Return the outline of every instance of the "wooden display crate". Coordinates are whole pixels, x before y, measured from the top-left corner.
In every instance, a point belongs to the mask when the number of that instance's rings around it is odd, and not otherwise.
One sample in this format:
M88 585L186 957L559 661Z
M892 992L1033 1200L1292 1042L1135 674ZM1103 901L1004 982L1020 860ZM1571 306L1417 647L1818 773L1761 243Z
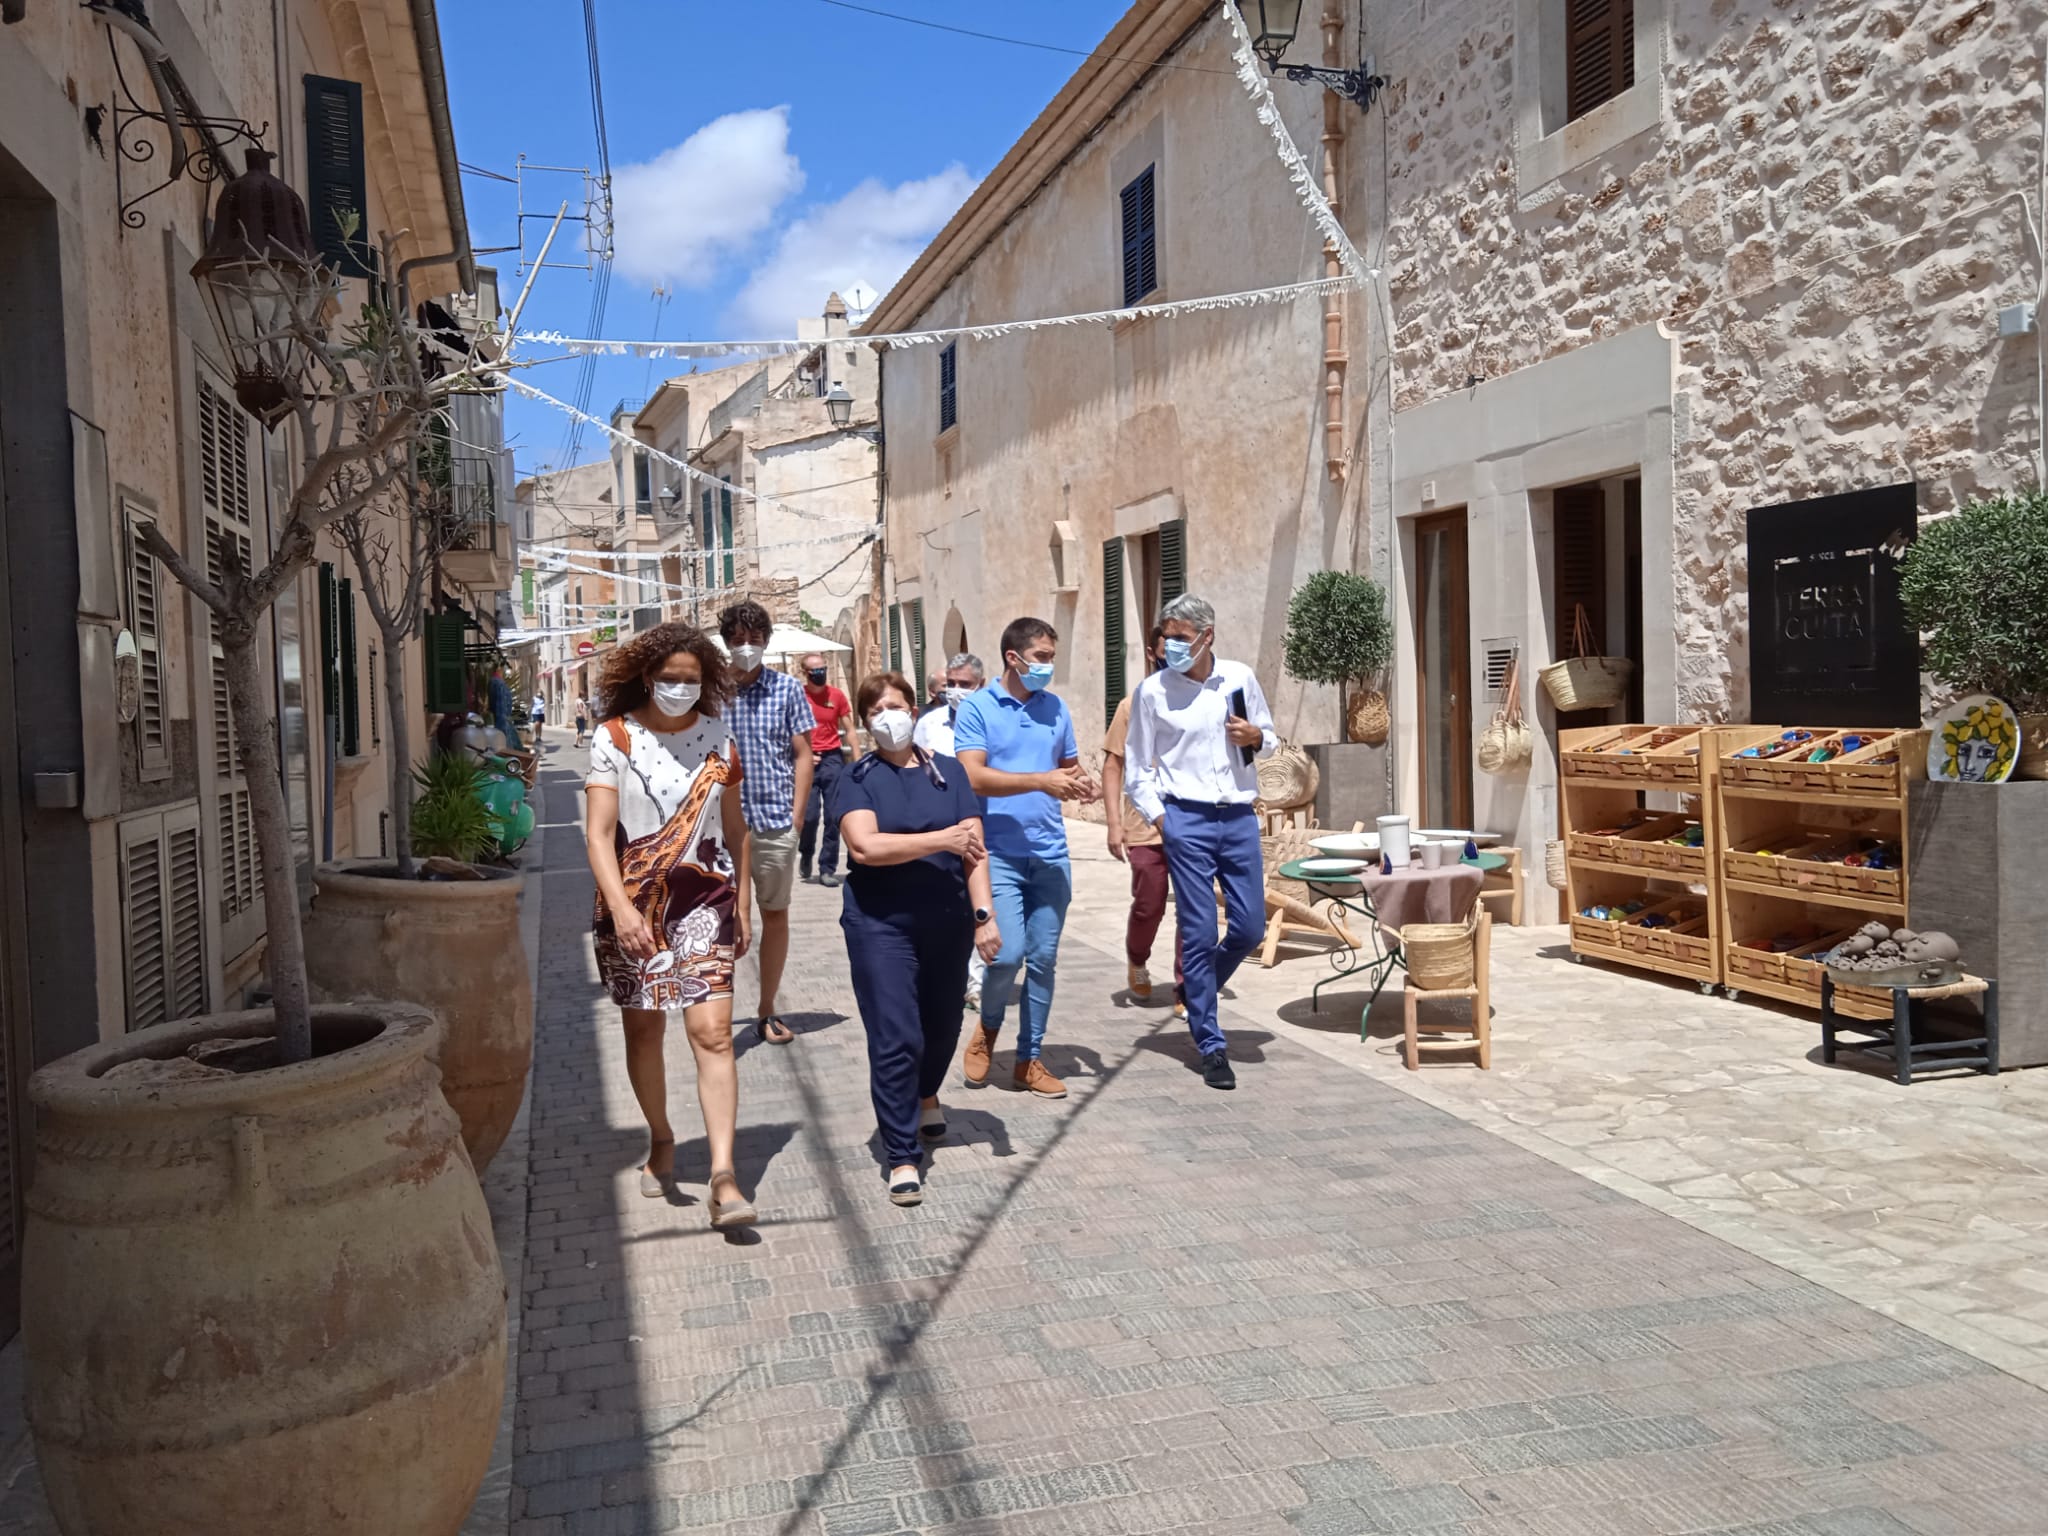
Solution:
M1724 878L1743 886L1786 890L1802 898L1835 899L1845 904L1903 910L1904 870L1850 866L1822 856L1849 840L1874 834L1856 829L1825 830L1791 829L1775 834L1748 838L1723 853ZM1769 856L1757 851L1766 848L1773 850Z
M1588 738L1566 746L1560 755L1561 772L1566 776L1697 788L1703 781L1701 759L1707 753L1705 727L1647 727L1638 725L1599 729L1585 734Z
M1707 868L1706 848L1670 843L1671 834L1682 831L1697 819L1681 813L1647 813L1650 819L1614 833L1573 832L1567 840L1567 852L1571 858L1613 869L1652 870L1678 877L1704 880Z
M1744 757L1745 750L1766 747L1783 739L1785 728L1752 728L1722 754L1719 776L1726 787L1896 799L1902 796L1905 780L1905 752L1913 733L1890 730L1811 730L1794 748L1776 757ZM1835 747L1839 754L1822 763L1806 761L1812 751ZM1860 743L1854 751L1839 752L1842 742L1855 736Z

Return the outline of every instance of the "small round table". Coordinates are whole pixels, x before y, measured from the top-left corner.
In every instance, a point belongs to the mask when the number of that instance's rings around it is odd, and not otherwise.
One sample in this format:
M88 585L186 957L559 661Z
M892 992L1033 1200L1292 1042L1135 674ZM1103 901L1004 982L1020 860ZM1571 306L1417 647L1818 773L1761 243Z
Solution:
M1366 1017L1395 967L1402 964L1399 930L1409 922L1459 922L1477 901L1485 873L1507 866L1504 855L1483 853L1430 871L1411 861L1407 869L1384 875L1371 863L1351 874L1312 872L1303 867L1328 856L1291 861L1278 868L1280 877L1298 881L1346 911L1356 913L1366 922L1373 939L1372 953L1345 947L1330 952L1332 972L1312 986L1312 1011L1318 1008L1321 987L1362 975L1370 976L1373 989L1361 1017L1361 1037L1365 1034Z

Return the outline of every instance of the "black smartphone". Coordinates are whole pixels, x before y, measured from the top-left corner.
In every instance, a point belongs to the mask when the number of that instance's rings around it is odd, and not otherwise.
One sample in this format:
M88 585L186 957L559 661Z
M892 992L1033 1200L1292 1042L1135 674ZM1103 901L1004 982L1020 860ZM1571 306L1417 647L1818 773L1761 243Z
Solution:
M1240 688L1233 690L1231 697L1231 712L1237 718L1249 721L1248 706L1245 691ZM1240 748L1242 762L1246 765L1253 764L1257 755L1257 746L1247 745Z

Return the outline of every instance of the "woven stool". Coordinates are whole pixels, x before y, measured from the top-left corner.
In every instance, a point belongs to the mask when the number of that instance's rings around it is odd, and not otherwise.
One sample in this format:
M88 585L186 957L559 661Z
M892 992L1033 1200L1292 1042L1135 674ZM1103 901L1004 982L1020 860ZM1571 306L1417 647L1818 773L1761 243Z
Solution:
M1471 986L1451 988L1426 988L1417 985L1412 974L1406 978L1403 992L1404 1062L1409 1070L1419 1070L1419 1056L1422 1051L1467 1050L1476 1047L1480 1069L1490 1069L1491 1043L1489 987L1491 915L1482 909L1478 915L1473 936L1474 952L1473 980ZM1425 1038L1418 1017L1418 1005L1422 1000L1461 999L1472 1004L1469 1022L1433 1022L1425 1027L1434 1035L1452 1034L1469 1038Z
M1967 975L1953 983L1937 986L1892 986L1893 1017L1890 1023L1849 1019L1834 1011L1835 985L1831 974L1822 974L1822 1061L1834 1063L1838 1047L1890 1059L1898 1083L1910 1086L1916 1070L1973 1067L1991 1076L1999 1072L1999 1033L1996 980ZM1925 1003L1981 995L1984 1033L1974 1038L1914 1040L1915 1023L1924 1021ZM1858 1037L1838 1041L1842 1034Z

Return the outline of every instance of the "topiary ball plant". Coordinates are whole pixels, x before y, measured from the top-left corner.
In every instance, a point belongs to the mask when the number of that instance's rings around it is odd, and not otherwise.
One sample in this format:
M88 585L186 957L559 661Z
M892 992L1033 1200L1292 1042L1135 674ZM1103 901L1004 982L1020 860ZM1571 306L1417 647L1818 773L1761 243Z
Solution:
M1329 684L1357 691L1346 707L1351 738L1370 743L1386 739L1387 711L1383 695L1367 685L1387 669L1394 651L1394 633L1383 588L1369 578L1352 572L1324 571L1312 575L1290 598L1282 658L1288 674L1298 681Z
M1966 503L1956 515L1924 524L1901 564L1901 594L1909 620L1926 635L1925 666L1940 682L1962 693L1984 692L2001 698L2023 715L2048 712L2048 493L2038 491Z

